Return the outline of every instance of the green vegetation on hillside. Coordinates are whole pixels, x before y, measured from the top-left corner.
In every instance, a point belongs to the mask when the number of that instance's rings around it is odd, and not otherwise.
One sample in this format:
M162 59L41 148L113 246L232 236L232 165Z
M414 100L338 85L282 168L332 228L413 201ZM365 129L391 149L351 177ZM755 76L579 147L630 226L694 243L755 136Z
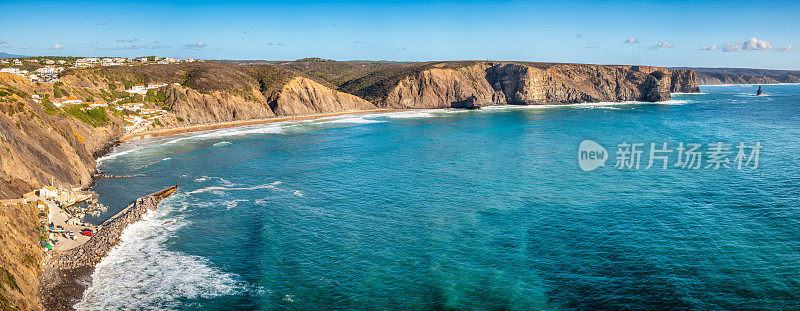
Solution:
M102 107L92 109L82 110L81 105L69 107L64 109L67 113L80 120L94 127L99 127L108 125L109 120L106 109Z

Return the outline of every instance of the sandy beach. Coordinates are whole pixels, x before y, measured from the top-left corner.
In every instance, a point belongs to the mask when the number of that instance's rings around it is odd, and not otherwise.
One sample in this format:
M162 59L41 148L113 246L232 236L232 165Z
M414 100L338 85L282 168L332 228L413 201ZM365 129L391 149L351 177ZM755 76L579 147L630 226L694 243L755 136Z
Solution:
M353 114L372 113L395 112L405 111L409 109L373 109L369 110L359 110L331 113L314 114L299 116L278 117L270 118L232 121L208 124L202 124L173 128L153 130L123 135L119 140L121 143L147 138L173 135L183 133L204 131L211 130L234 127L251 125L264 124L288 121L307 120Z

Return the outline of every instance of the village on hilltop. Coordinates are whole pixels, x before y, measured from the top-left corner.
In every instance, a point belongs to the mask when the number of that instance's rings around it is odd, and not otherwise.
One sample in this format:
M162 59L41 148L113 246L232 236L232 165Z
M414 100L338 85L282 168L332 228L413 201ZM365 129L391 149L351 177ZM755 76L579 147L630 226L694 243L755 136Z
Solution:
M73 108L86 112L93 110L110 108L123 114L126 132L131 133L145 130L166 114L165 110L161 109L145 108L144 98L169 84L159 82L129 85L130 87L122 92L106 89L99 89L98 91L110 94L116 92L117 96L102 102L89 99L85 101L73 95L62 93L50 98L49 94L30 94L30 100L38 104L44 103L56 108ZM33 83L54 83L54 89L63 84L59 79L59 75L66 69L81 69L102 66L139 66L155 64L169 64L185 62L196 62L191 58L182 60L172 57L159 57L155 56L131 58L115 57L111 58L87 57L83 58L73 57L44 57L37 57L6 59L0 59L0 73L10 73L27 79ZM0 102L4 99L0 94ZM74 110L68 109L68 113Z
M50 82L58 79L58 74L68 68L86 68L98 66L133 66L151 64L167 64L183 62L194 62L195 60L191 58L182 60L172 57L160 57L156 56L132 58L114 57L112 58L108 57L104 58L92 57L81 58L71 57L38 57L7 59L0 60L0 72L5 72L15 74L22 77L27 78L32 82ZM37 67L32 70L17 68L22 66L29 67Z

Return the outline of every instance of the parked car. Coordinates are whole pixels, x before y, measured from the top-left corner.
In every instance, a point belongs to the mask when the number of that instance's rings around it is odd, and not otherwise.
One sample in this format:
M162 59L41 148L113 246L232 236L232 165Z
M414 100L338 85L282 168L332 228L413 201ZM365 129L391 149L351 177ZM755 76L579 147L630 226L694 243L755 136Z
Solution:
M91 229L83 229L80 233L85 236L93 237L93 233Z

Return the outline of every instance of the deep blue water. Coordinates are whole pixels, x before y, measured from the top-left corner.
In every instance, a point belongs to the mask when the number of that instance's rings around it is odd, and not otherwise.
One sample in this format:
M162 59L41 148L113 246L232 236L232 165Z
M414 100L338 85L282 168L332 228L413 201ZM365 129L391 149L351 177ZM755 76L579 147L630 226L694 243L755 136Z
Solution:
M101 180L94 189L111 209L105 219L138 197L177 183L181 189L141 222L128 227L119 246L96 268L94 282L79 305L80 309L295 310L355 310L710 309L800 309L800 85L764 86L766 97L753 97L754 86L702 87L703 94L675 95L672 102L654 104L581 105L539 108L502 107L477 111L419 111L377 115L353 115L307 122L273 124L182 135L123 145L100 163L102 171L138 177ZM646 168L650 143L665 143L673 149L682 143L731 143L734 149L740 143L762 143L758 169L684 169L674 166L678 152L671 154L669 169ZM587 138L601 144L611 153L606 166L590 172L580 170L577 159L578 144ZM617 143L645 143L640 170L614 168Z

